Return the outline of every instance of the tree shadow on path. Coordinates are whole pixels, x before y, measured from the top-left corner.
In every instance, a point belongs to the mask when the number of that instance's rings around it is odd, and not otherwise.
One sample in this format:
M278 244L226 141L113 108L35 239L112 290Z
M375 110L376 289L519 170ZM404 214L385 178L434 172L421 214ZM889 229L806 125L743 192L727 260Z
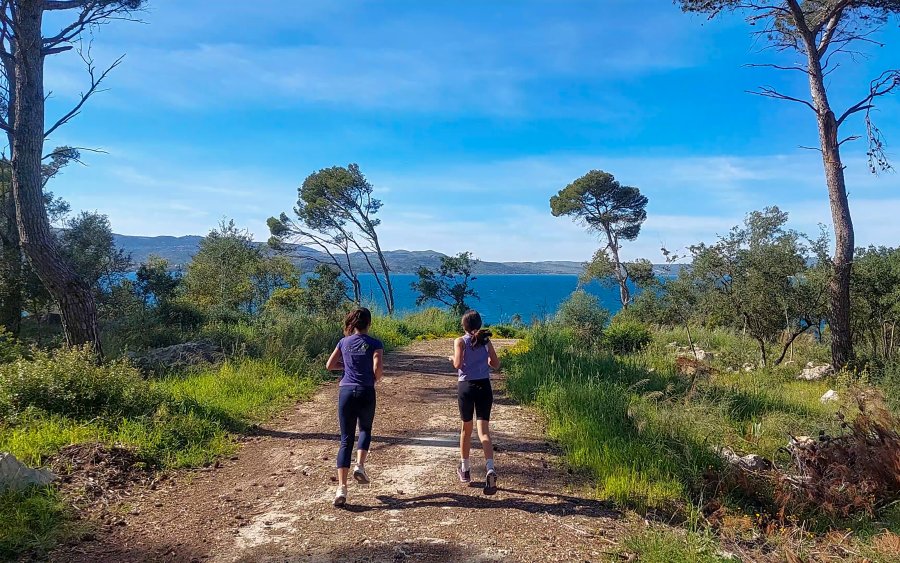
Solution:
M434 507L443 508L458 508L482 510L518 510L532 514L548 514L556 516L573 516L578 515L594 518L621 519L622 515L611 503L552 493L539 492L510 488L498 488L499 492L526 498L504 498L448 492L435 493L406 498L390 495L379 495L375 497L384 506L348 506L347 510L354 512L364 512L376 510L401 510Z

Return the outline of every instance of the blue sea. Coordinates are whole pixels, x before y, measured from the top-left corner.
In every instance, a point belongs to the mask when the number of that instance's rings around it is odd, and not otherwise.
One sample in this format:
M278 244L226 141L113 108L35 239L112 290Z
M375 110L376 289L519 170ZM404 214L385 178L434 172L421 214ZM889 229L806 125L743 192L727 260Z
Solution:
M578 286L578 276L541 274L524 275L479 275L470 285L478 294L480 299L472 299L466 304L479 311L488 323L506 323L517 313L526 324L534 318L544 319L553 315L561 304ZM403 314L430 306L443 306L436 302L417 307L415 303L417 295L409 285L418 278L412 274L394 274L392 278L397 312ZM592 281L585 289L599 298L602 305L613 314L621 308L618 288ZM383 300L373 275L360 275L364 301L376 310L384 310Z

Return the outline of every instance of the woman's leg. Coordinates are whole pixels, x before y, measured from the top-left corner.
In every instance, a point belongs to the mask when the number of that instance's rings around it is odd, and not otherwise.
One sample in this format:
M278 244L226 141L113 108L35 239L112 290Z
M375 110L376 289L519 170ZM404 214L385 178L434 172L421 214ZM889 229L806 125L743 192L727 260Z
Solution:
M457 469L457 474L461 482L468 483L471 481L469 460L471 445L471 436L473 428L473 422L475 405L472 399L470 382L465 381L458 382L458 404L461 421L461 425L459 442L460 450L460 463Z
M471 444L471 437L474 425L472 419L462 422L460 436L460 452L462 460L468 460L470 456Z
M358 423L359 425L359 439L357 447L357 464L363 468L371 444L372 432L376 407L376 394L374 389L366 389L360 392L359 399L361 403L359 411Z
M355 437L358 415L353 387L342 387L339 392L338 414L341 436L337 459L338 485L346 488L348 474L351 463L352 450Z
M477 422L477 428L479 439L481 442L484 453L485 460L493 462L494 454L490 433L489 420L479 419ZM487 468L491 469L493 467L493 463L489 463Z

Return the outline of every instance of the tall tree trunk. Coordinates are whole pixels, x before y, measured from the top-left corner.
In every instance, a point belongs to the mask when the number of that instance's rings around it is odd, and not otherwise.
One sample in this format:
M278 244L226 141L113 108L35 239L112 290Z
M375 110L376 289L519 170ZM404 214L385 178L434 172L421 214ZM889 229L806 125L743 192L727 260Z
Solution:
M835 368L842 368L852 359L852 342L850 318L850 280L854 250L854 232L847 194L838 136L838 126L835 115L830 107L824 82L824 75L813 42L809 52L809 77L811 94L817 113L817 119L823 162L831 209L835 239L834 269L829 286L831 305L829 324L832 335L831 343L832 363Z
M15 204L13 197L8 163L4 163L3 168L0 172L3 176L3 190L0 196L0 209L2 225L0 229L0 243L2 247L0 251L0 324L8 331L17 336L20 329L23 306L23 279L22 258L16 221Z
M13 191L21 246L39 277L59 306L67 343L71 345L91 344L100 355L100 338L96 307L92 292L61 255L50 227L43 196L41 168L44 136L44 103L42 37L41 29L44 0L18 0L15 15L15 101L14 142L12 152Z
M619 246L617 237L608 226L604 226L608 242L608 247L612 254L614 265L615 277L619 285L620 293L620 298L623 309L627 309L630 302L630 291L627 284L628 280L628 274L620 259L619 252Z

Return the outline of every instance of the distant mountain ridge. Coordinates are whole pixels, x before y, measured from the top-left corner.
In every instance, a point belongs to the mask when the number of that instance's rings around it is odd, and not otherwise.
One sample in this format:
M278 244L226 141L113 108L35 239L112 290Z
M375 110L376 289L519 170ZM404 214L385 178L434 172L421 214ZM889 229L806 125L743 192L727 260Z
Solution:
M185 236L135 236L114 234L114 239L117 246L130 253L135 264L143 263L152 255L158 256L167 260L174 269L186 266L199 249L199 244L203 237L191 235ZM483 275L498 274L556 274L579 275L583 270L583 263L571 261L501 262L480 261L475 268L475 273ZM430 250L420 251L394 250L385 252L385 256L392 273L405 274L414 274L420 267L437 268L444 254ZM307 271L315 267L316 263L328 259L325 254L314 249L306 247L297 247L295 261L303 270ZM362 253L353 253L350 258L354 266L359 272L369 271Z

